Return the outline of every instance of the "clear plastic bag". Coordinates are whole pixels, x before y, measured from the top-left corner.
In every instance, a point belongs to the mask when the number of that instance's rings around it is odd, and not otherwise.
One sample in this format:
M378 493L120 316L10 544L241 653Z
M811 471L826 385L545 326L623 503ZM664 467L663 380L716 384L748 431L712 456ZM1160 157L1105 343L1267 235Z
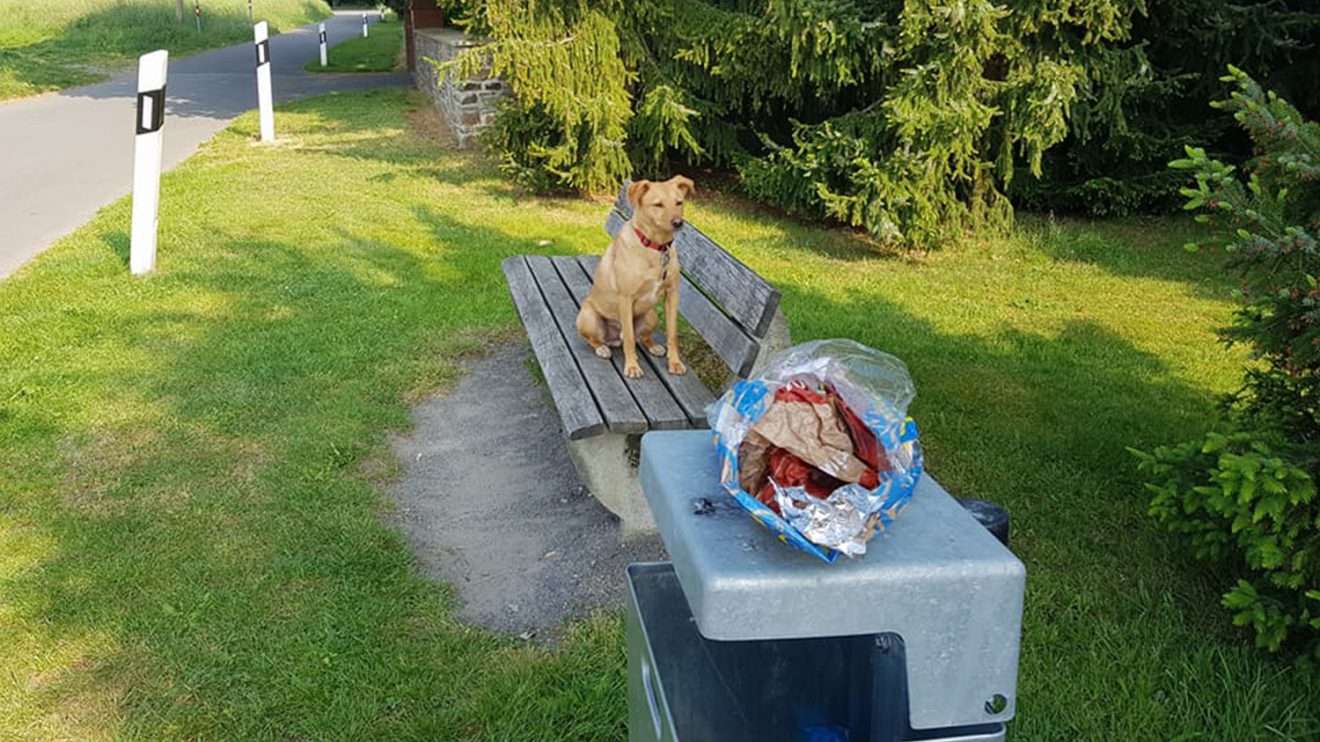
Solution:
M737 382L707 410L722 464L721 483L751 515L790 545L833 563L840 553L855 557L865 553L869 538L892 523L908 503L924 466L916 424L905 413L916 393L903 361L849 339L828 339L796 345L775 356L760 377Z

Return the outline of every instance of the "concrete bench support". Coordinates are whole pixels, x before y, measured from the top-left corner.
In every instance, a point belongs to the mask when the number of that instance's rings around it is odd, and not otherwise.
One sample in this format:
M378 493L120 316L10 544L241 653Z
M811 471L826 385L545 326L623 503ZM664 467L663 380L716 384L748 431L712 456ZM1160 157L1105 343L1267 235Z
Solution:
M607 433L597 436L568 442L569 453L584 484L603 505L620 519L623 539L627 540L642 535L656 533L655 521L642 493L638 478L638 459L640 436Z

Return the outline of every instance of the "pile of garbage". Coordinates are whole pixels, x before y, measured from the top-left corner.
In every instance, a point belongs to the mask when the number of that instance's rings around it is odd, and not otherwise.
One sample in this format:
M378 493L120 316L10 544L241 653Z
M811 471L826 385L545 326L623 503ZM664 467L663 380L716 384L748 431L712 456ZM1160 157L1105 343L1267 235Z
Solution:
M916 426L905 412L916 394L906 367L899 359L848 339L817 340L790 348L774 358L760 377L736 382L707 412L722 463L721 482L741 505L788 544L833 563L841 553L853 557L864 554L871 537L894 521L909 502L924 465Z

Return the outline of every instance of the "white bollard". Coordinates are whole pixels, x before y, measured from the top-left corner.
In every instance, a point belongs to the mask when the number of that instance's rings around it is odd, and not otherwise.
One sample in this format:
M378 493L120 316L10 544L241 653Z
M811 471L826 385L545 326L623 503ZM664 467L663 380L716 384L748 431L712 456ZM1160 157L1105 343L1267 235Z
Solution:
M320 63L323 68L327 66L327 34L324 22L319 24L319 41Z
M139 63L131 227L130 256L130 272L135 275L141 275L154 270L156 261L164 113L168 55L165 49L140 56Z
M268 25L265 20L256 24L254 28L254 35L257 65L256 70L260 129L260 137L262 142L273 142L275 138L272 92L271 67L269 44Z
M362 17L362 34L364 38L368 36L368 17L366 12L363 12Z

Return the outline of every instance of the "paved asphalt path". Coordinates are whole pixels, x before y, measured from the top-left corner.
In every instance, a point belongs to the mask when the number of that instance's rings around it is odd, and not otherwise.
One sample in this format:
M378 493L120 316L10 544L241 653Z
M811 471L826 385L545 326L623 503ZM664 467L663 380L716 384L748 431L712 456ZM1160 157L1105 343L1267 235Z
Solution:
M103 83L0 104L0 279L8 275L63 236L87 222L99 209L131 191L135 116L136 68ZM255 52L251 42L170 61L167 82L167 114L164 132L164 169L171 170L235 117L256 107ZM406 74L329 74L304 72L301 67L318 53L317 24L312 24L276 35L270 40L274 95L277 102L310 95L409 84ZM343 11L326 21L329 45L333 45L361 35L361 12Z

